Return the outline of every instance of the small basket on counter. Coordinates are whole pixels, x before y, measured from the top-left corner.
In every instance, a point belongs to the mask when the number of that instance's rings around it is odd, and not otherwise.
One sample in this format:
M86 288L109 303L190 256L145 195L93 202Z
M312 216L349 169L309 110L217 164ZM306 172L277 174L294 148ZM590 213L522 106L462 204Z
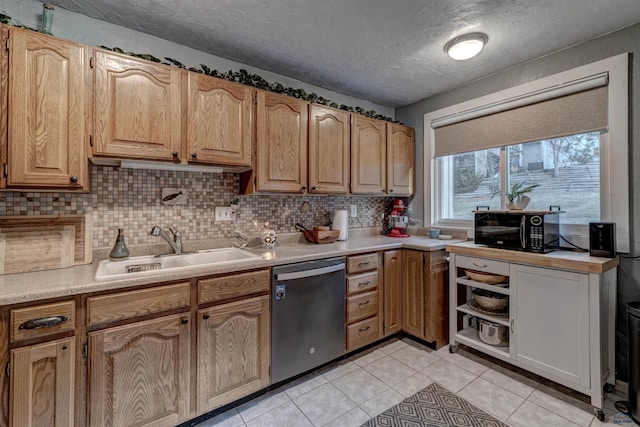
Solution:
M295 225L303 234L306 240L311 243L320 244L325 244L332 243L338 240L340 234L340 230L330 230L329 227L316 227L312 230L307 229L306 227L299 223Z

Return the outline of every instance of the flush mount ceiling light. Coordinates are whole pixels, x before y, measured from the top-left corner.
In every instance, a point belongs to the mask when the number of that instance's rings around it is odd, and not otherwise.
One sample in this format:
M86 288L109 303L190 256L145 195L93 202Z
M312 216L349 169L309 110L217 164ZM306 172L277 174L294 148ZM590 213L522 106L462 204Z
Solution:
M483 33L469 33L456 37L445 44L444 49L453 60L464 60L469 59L477 55L482 50L488 39L487 35Z

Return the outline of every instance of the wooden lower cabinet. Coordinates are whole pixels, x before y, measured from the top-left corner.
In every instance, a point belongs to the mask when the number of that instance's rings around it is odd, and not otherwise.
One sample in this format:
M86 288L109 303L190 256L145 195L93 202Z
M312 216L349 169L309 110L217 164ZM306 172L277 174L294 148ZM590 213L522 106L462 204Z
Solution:
M265 295L220 305L198 311L198 341L197 376L198 386L197 413L206 412L243 397L268 386L270 381L269 373L270 359L270 333L269 296Z
M65 427L74 425L75 355L75 337L66 338L14 349L10 353L11 366L10 381L10 416L9 425L14 426L40 426Z
M430 342L435 342L437 349L448 342L448 264L444 250L439 251L427 252L412 250L403 250L402 257L402 290L403 330L412 335Z
M383 328L384 336L389 336L402 330L402 263L401 250L384 251L384 293L383 291L384 299L383 307L384 313L384 326Z
M189 417L190 388L190 353L191 339L189 313L157 318L89 333L89 426L175 426Z
M424 318L425 314L424 303L423 270L423 252L412 250L403 250L402 257L402 284L403 314L402 329L409 334L422 338L424 337Z

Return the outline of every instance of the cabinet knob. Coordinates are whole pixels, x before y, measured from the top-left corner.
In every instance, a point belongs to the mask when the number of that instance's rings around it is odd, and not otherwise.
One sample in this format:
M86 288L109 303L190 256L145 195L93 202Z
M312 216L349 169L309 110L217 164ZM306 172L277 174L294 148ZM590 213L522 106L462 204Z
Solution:
M382 191L381 189L382 193L386 193L386 192L383 188Z
M190 321L186 318L182 318L184 319L181 319L181 323L184 324L186 324Z
M191 154L191 157L194 159L198 158L197 157L197 155L195 152Z
M315 186L311 188L312 191L316 191L317 189Z
M178 157L178 153L177 151L173 151L172 153L172 157L177 159Z
M391 193L395 190L392 189L390 189L389 192Z
M306 190L306 186L302 186L301 190L302 188L302 190Z
M208 320L210 317L210 315L208 314L204 314L203 317L204 320Z
M73 183L77 183L78 181L78 177L74 176L71 176L70 178L70 182Z

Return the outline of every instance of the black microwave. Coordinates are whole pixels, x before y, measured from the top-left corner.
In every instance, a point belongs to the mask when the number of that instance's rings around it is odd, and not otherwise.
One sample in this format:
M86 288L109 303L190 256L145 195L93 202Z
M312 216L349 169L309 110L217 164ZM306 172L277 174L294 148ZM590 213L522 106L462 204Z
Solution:
M538 253L546 253L558 247L559 243L559 211L475 211L475 243L497 248L516 250Z

